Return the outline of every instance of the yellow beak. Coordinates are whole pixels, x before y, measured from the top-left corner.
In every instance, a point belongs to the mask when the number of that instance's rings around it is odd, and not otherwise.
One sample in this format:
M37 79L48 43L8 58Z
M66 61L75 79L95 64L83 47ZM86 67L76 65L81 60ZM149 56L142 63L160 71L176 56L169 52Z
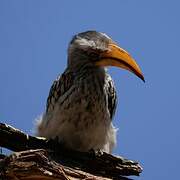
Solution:
M136 75L145 82L144 77L141 71L141 70L134 59L123 49L116 45L117 44L111 43L108 47L108 51L105 52L101 54L100 61L99 59L96 63L97 66L114 66L122 68L128 70Z

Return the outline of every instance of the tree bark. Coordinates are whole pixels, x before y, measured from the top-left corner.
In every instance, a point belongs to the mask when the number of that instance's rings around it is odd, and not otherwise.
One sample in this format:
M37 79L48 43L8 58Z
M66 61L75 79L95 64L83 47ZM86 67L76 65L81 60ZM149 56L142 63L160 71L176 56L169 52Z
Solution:
M1 146L16 152L8 156L0 155L0 179L5 178L3 179L38 180L45 179L49 180L53 179L120 179L118 180L128 179L124 176L136 175L137 177L142 171L142 169L138 162L126 159L102 152L96 152L92 151L88 152L80 152L69 149L67 149L61 144L56 140L48 140L44 138L41 138L28 135L19 130L5 124L0 123L0 146Z

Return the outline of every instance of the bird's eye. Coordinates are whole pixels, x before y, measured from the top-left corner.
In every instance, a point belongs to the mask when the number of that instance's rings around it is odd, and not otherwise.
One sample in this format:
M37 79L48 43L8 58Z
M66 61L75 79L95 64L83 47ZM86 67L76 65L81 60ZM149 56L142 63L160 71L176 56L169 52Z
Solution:
M95 58L99 55L95 52L91 52L90 55L90 57Z
M99 57L99 53L95 50L89 50L88 52L87 50L88 57L90 57L92 59L97 59Z

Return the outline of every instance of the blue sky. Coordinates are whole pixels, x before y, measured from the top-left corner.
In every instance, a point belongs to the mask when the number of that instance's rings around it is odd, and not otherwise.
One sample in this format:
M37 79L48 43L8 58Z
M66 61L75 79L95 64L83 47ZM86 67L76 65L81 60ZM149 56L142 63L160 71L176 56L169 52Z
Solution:
M169 1L167 0L153 0L149 1L139 0L113 0L111 1L97 0L86 1L82 0L72 1L68 0L54 1L47 0L27 1L0 0L0 84L0 121L14 126L28 133L32 133L34 119L44 111L47 96L52 82L60 72L61 74L66 66L67 50L68 42L75 33L92 29L104 32L110 36L122 47L128 51L136 60L140 66L145 76L146 82L145 84L139 79L131 73L115 68L110 68L109 71L115 82L117 90L119 102L114 120L115 126L119 128L118 137L118 143L115 153L133 159L140 161L144 168L142 175L134 179L144 180L161 179L166 180L178 178L180 159L180 133L179 129L180 125L180 86L179 73L180 61L179 57L180 47L180 25L179 21L180 13L179 9L180 5L178 0Z

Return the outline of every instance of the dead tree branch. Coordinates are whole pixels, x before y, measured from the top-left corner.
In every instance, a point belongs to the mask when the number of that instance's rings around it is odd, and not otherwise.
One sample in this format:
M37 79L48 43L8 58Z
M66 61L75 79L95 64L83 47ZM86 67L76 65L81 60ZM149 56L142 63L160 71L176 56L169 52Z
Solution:
M62 145L55 140L48 140L44 138L40 138L28 135L19 130L12 127L6 124L0 123L0 146L17 152L7 157L0 157L0 176L5 176L9 178L12 175L18 179L41 179L60 179L71 179L72 177L75 179L104 179L101 177L113 179L118 179L122 180L124 176L136 175L137 176L142 172L142 168L137 162L125 159L121 157L114 156L106 153L86 152L80 152L64 148ZM28 178L31 176L33 178Z

